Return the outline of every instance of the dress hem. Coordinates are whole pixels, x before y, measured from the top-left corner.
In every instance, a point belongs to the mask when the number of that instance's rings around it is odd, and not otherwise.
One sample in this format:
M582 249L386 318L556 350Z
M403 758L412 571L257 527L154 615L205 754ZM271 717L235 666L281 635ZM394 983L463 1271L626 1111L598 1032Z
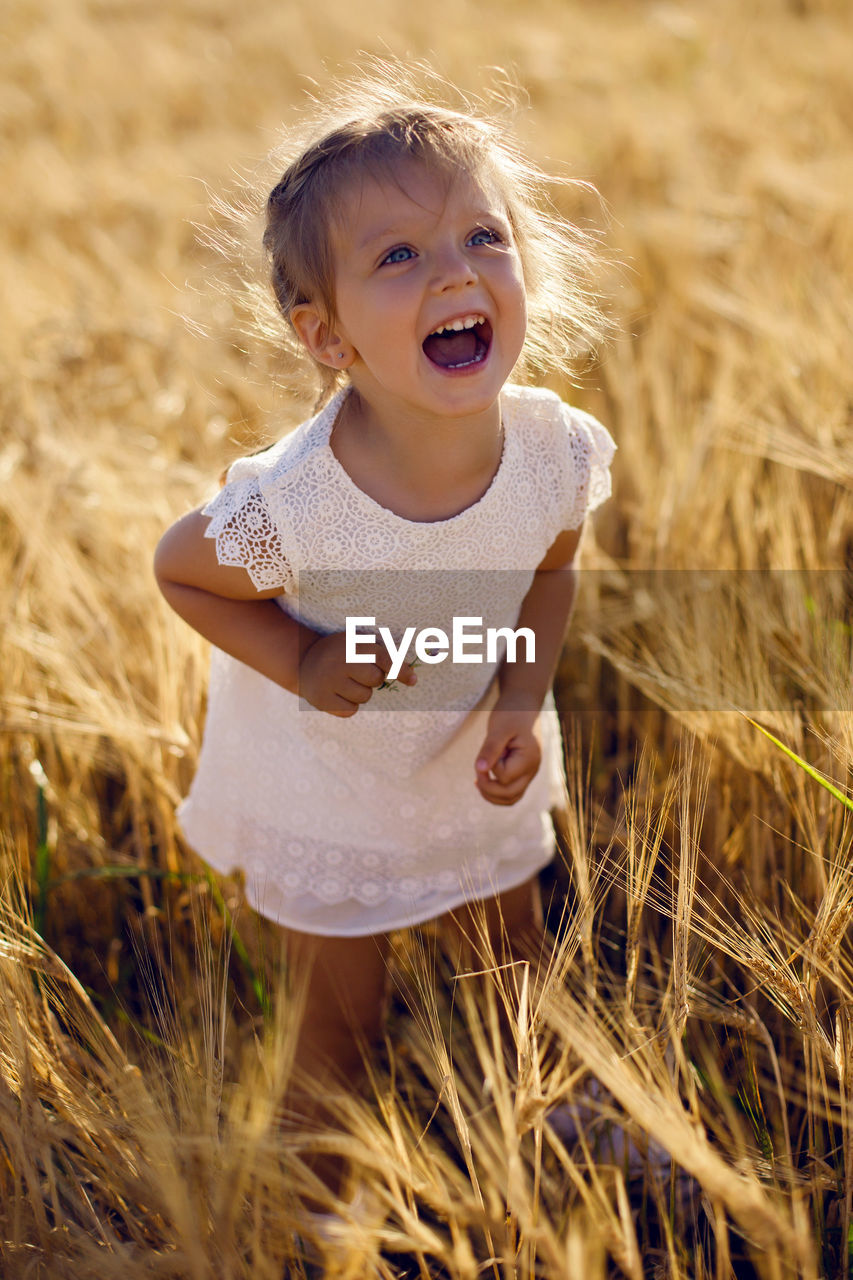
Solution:
M532 866L524 868L522 874L507 875L505 882L500 876L494 875L489 894L480 897L473 896L460 884L459 890L436 910L430 910L428 914L419 913L414 902L411 910L387 922L348 929L317 926L307 927L304 921L292 921L279 912L274 914L263 908L247 880L245 890L246 901L251 908L265 919L297 932L320 937L367 937L425 925L456 909L516 888L537 876L555 859L556 845L543 858ZM204 858L206 865L218 875L235 874L240 868L233 866L226 872ZM517 873L522 870L516 866L512 870Z

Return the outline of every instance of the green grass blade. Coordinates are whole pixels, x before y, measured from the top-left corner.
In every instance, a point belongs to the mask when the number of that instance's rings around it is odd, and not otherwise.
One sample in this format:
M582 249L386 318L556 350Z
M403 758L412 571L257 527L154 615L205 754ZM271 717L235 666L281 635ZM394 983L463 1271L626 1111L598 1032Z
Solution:
M128 864L106 864L101 866L80 868L51 879L46 883L46 889L51 890L62 884L85 879L143 879L176 880L182 882L203 881L205 876L195 873L185 873L154 868L143 868Z
M838 800L853 813L853 800L847 796L813 767L779 739L750 717L746 716L747 720L791 759L807 774Z
M271 1012L268 993L255 968L212 873L185 873L155 868L143 868L126 864L108 864L98 867L86 867L49 879L50 859L46 843L43 856L41 842L36 857L36 878L39 890L38 908L35 914L35 925L43 921L48 893L59 885L84 879L100 879L104 880L133 879L175 880L184 883L204 881L208 884L214 904L221 915L231 935L235 952L245 970L265 1018Z
M266 988L250 959L248 952L237 929L230 911L212 872L208 871L206 877L213 900L230 932L235 952L243 965L259 1003L263 1015L266 1020L272 1010Z

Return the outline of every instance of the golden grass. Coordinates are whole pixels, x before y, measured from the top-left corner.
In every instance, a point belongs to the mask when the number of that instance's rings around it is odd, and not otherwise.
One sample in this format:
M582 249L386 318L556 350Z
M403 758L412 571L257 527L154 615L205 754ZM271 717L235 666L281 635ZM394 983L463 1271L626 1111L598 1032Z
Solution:
M716 5L442 0L406 10L388 0L311 7L209 0L70 0L54 8L12 0L1 54L5 148L0 481L2 536L2 918L0 922L0 1270L10 1277L230 1279L300 1275L312 1248L299 1196L321 1195L304 1155L322 1145L347 1152L368 1195L359 1214L343 1212L335 1275L547 1278L616 1275L817 1277L847 1273L853 1182L850 813L744 718L750 714L848 795L853 755L850 616L853 519L850 71L853 33L845 0L720 0ZM231 885L222 904L177 836L172 809L192 773L203 706L205 648L158 600L148 565L161 528L206 493L227 460L297 420L303 408L275 378L276 353L240 340L239 306L211 285L214 264L190 224L208 219L205 186L220 193L265 154L305 83L362 50L428 58L466 90L489 84L488 66L510 66L531 100L518 129L545 167L593 181L608 201L607 245L622 265L602 277L618 333L597 367L575 374L574 399L610 425L619 442L614 494L587 544L585 591L558 689L570 736L564 854L553 883L554 952L540 964L477 976L453 973L430 938L402 940L387 1059L375 1064L370 1097L340 1096L340 1131L305 1134L281 1116L293 1024L269 932L254 926ZM629 1178L588 1143L570 1151L543 1119L549 1106L586 1096L590 1075L602 1084L601 1110L671 1153L673 1177ZM228 909L270 994L264 1014L247 965L229 944ZM508 1057L500 1030L508 1017L516 1047Z

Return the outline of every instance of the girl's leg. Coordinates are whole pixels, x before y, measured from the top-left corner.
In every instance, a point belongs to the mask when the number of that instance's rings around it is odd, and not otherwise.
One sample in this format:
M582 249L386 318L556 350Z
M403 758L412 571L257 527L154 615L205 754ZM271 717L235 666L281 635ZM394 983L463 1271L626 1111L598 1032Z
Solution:
M296 1058L297 1066L309 1072L312 1078L337 1077L352 1080L363 1075L363 1052L381 1041L386 999L389 945L387 935L360 937L323 937L282 928L291 990L302 1012Z
M500 964L516 960L529 960L538 956L543 937L544 921L538 876L533 876L521 885L482 900L467 904L441 917L440 925L452 948L458 949L460 958L470 963L475 956L481 964L493 960Z
M440 931L445 941L448 955L458 974L467 969L472 976L465 981L481 982L499 992L498 1006L507 1052L516 1057L517 1012L525 979L535 984L540 968L544 938L544 919L538 877L534 876L521 885L485 899L467 904L441 918Z
M388 944L387 935L353 938L326 938L282 928L288 981L296 1015L300 1017L293 1074L285 1100L292 1124L297 1128L308 1126L336 1127L335 1097L344 1089L358 1090L365 1080L365 1055L381 1043L386 1000ZM340 1194L347 1162L329 1153L309 1158L308 1162L334 1195Z

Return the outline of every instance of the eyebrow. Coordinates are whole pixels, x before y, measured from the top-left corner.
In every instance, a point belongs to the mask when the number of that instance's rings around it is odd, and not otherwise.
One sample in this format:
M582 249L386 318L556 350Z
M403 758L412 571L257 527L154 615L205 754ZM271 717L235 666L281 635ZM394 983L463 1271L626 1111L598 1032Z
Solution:
M368 248L377 242L388 238L393 239L397 237L398 233L397 228L394 224L375 233L372 233L363 239L356 247L359 251Z
M392 224L376 232L372 232L355 246L356 251L360 252L368 249L377 242L396 239L408 229L410 224ZM510 223L505 214L501 214L496 210L487 211L479 209L473 212L471 219L473 223L498 222L509 229Z

